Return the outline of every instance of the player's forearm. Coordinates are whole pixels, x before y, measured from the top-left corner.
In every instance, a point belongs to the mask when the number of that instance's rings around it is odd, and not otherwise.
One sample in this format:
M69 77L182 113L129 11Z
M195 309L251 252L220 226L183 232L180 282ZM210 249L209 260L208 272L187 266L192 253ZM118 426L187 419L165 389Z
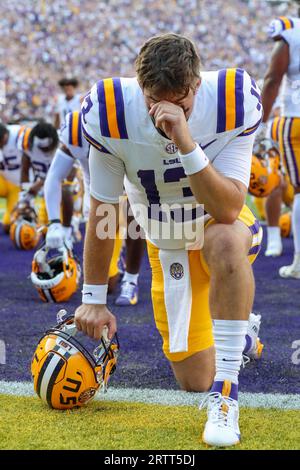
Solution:
M220 174L209 164L205 169L190 176L189 178L191 189L198 203L203 204L205 211L209 213L214 219L220 223L231 224L236 220L243 206L245 199L245 194L238 188L234 182Z
M46 178L44 189L45 201L49 220L56 220L60 219L60 207L62 196L61 180L52 172L50 167L49 173Z
M60 117L58 113L56 113L54 119L54 125L56 129L59 129L60 127Z
M263 117L263 123L267 122L270 116L272 109L273 106L277 96L278 96L281 80L277 79L277 78L267 74L265 78L265 80L261 98L262 100L262 104L264 112Z
M28 183L29 181L29 171L30 165L29 160L27 156L23 155L22 159L21 174L21 184L24 183Z
M100 225L105 216L97 216L97 209L102 204L91 196L91 206L89 220L88 222L84 248L84 284L94 285L107 284L108 282L108 278L109 268L114 246L114 238L109 237L102 239L100 238L101 234L99 232L101 229ZM115 225L115 220L117 220L117 206L114 205L116 216L114 219L109 222ZM112 227L112 231L115 235L116 231L116 227Z

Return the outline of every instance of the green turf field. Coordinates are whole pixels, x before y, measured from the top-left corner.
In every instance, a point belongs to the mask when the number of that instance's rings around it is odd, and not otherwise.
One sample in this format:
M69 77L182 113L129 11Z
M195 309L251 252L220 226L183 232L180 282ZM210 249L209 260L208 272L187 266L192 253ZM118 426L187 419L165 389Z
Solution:
M163 450L192 450L205 448L200 439L206 416L205 411L198 411L197 407L185 406L168 406L139 404L122 402L96 401L83 408L70 411L54 411L46 407L36 397L16 397L0 395L0 449L93 449L116 450L128 449ZM299 410L249 409L241 408L240 426L244 442L235 449L298 449L300 440L300 427L290 425L299 421Z

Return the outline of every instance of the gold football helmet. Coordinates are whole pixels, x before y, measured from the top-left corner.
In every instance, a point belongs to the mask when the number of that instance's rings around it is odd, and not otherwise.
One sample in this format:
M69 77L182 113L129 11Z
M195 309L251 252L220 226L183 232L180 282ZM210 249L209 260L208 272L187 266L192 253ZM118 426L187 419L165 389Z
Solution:
M79 260L74 256L72 252L65 247L61 250L58 250L58 254L48 259L48 250L44 244L35 254L32 263L31 281L37 290L41 299L45 302L63 302L68 300L76 291L78 287L81 275L81 270Z
M249 187L249 193L257 197L266 197L281 183L280 162L280 156L278 150L274 146L269 143L268 139L264 139L255 150L255 152L252 157L251 172Z
M106 390L110 376L115 372L119 348L119 342L116 334L113 340L109 341L104 333L98 346L91 352L84 346L83 341L76 337L77 333L73 315L61 320L66 313L63 309L58 314L58 325L48 330L40 340L34 353L31 364L31 369L35 393L47 404L52 408L59 409L69 409L82 406L91 400L100 388Z
M37 215L34 209L28 201L20 201L16 206L13 211L11 217L10 233L10 237L15 247L25 250L30 250L36 247L39 242L41 237L41 233L38 228L37 219Z
M279 224L281 232L281 236L285 238L287 238L291 235L292 229L292 222L291 211L290 211L280 215Z

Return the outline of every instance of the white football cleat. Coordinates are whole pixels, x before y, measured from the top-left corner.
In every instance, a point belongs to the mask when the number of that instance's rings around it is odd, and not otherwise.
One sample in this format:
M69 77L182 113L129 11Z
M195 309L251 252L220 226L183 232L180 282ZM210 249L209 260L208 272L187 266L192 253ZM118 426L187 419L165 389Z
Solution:
M202 437L203 442L208 445L222 447L236 445L240 443L240 433L238 421L239 419L239 409L237 400L236 400L219 392L214 391L209 393L200 406L201 410L207 403L207 413L208 417Z
M297 259L294 259L294 260L292 264L287 266L282 266L279 270L279 275L283 278L289 278L300 279L300 263L297 256Z
M278 257L282 255L283 249L282 242L280 239L280 242L275 243L271 243L267 245L267 248L264 254L265 254L266 257Z
M251 312L249 316L248 328L246 336L246 342L251 341L251 346L244 355L249 358L256 360L261 357L264 346L261 342L259 336L258 338L261 322L261 315L257 315ZM247 335L249 338L248 340Z

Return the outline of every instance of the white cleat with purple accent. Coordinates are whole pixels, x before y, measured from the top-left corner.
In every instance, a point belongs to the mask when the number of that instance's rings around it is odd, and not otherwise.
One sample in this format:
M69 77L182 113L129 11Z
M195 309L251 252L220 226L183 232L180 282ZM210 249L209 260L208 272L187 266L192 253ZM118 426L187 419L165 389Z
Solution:
M229 395L237 396L237 385L225 380L224 382L215 382L211 391L200 405L200 409L204 408L207 404L207 415L208 417L202 437L204 443L210 446L224 447L236 445L240 443L239 416L239 412L238 401ZM233 388L233 394L231 391Z

